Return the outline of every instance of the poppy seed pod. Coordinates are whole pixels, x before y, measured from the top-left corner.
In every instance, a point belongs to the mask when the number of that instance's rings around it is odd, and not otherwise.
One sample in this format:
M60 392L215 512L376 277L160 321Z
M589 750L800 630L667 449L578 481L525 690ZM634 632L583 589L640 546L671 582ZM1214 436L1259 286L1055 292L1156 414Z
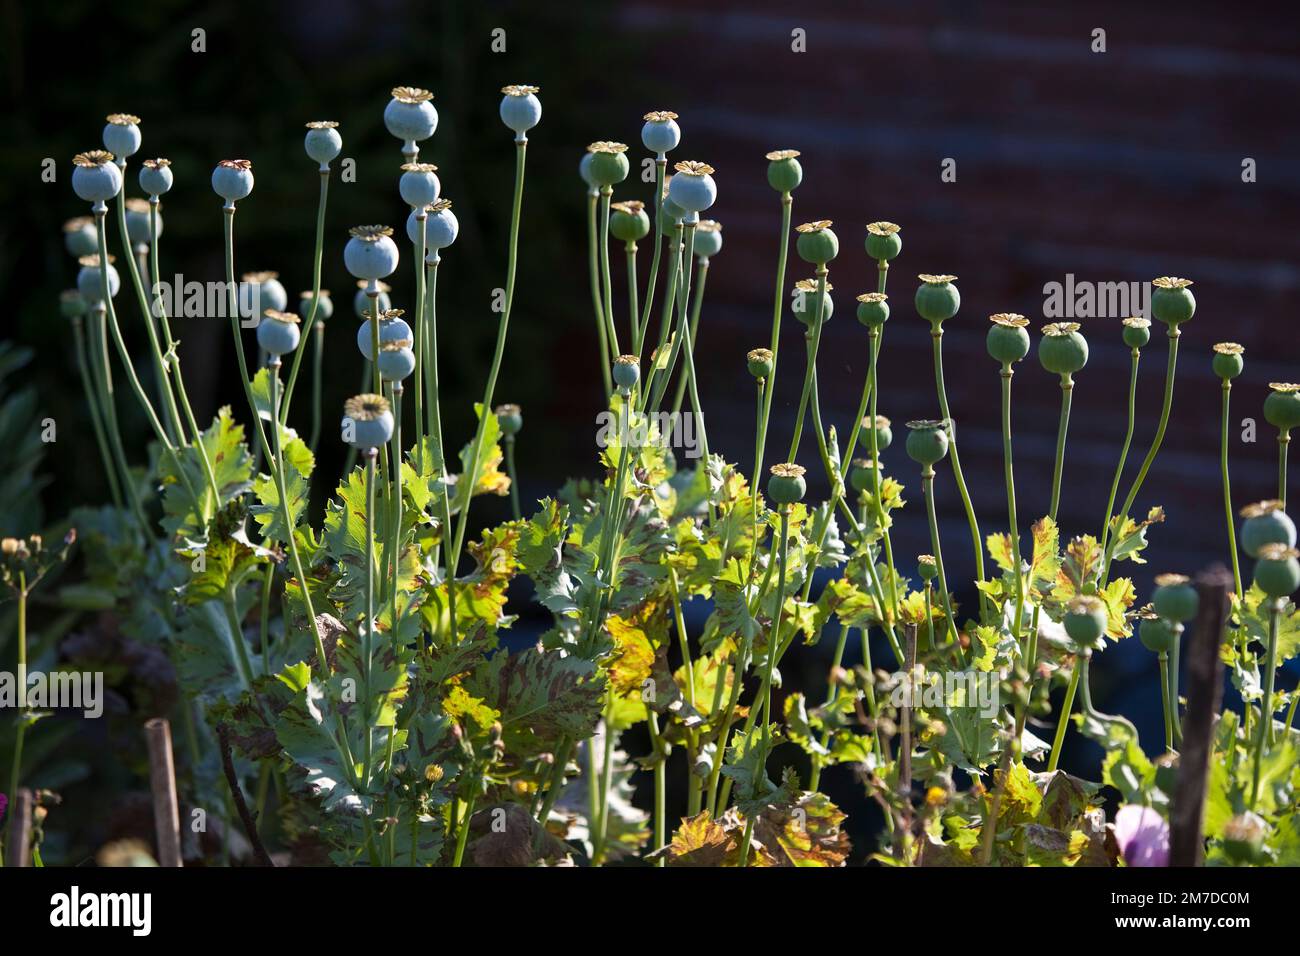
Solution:
M315 321L325 321L332 317L335 309L328 289L320 289L316 305ZM313 298L317 298L311 290L300 292L300 298L298 308L298 314L305 322L311 315Z
M94 150L77 154L73 159L72 187L76 195L85 202L97 203L105 202L115 197L122 188L122 172L113 160L113 154L102 150Z
M81 257L78 261L81 267L78 273L77 286L79 292L89 304L96 305L104 302L100 259L97 253ZM116 297L120 288L119 274L113 265L114 257L110 256L107 265L107 278L110 297Z
M613 365L613 378L618 387L626 392L635 386L640 378L639 360L637 356L625 354L617 357Z
M959 291L954 284L957 276L942 274L921 274L917 277L921 283L915 295L915 307L918 314L935 326L955 315L959 309L961 300Z
M851 487L858 492L868 492L872 495L876 494L880 479L879 468L868 459L858 458L852 461L849 478Z
M304 141L304 148L309 158L317 162L322 172L328 170L329 163L340 154L342 147L342 140L337 128L339 124L335 121L313 121L306 124L307 131Z
M1289 383L1269 383L1270 393L1264 401L1263 409L1266 420L1281 431L1286 432L1300 424L1300 385Z
M70 255L76 258L97 253L98 247L98 236L93 218L84 216L67 220L63 226L65 248Z
M919 576L924 580L928 582L933 580L937 577L938 571L937 561L933 555L923 554L917 558Z
M520 405L507 403L496 406L494 412L502 434L508 437L517 435L522 429L522 415Z
M380 349L387 343L414 339L413 333L409 325L401 317L401 310L389 310L381 314L379 329ZM362 355L368 360L373 360L373 338L370 319L366 319L358 328L357 337L357 345Z
M254 186L254 180L251 161L244 159L222 160L214 169L211 180L213 190L230 204L245 198L250 194Z
M892 442L891 420L882 415L878 415L873 419L869 416L863 418L859 426L859 445L870 448L871 432L875 431L876 447L877 451L883 451L889 447Z
M878 329L882 327L889 318L890 312L886 293L872 292L857 296L858 303L856 314L858 321L867 328Z
M1268 544L1281 544L1287 547L1295 547L1297 542L1297 528L1284 509L1284 503L1278 500L1266 500L1247 505L1240 510L1240 515L1246 519L1241 528L1241 544L1246 553L1253 558L1259 557L1260 549Z
M986 347L991 357L1004 366L1008 366L1023 359L1028 353L1030 346L1030 339L1027 331L1028 319L1022 315L1011 313L1000 313L990 316L991 325L986 340Z
M693 250L695 255L703 260L710 259L719 253L723 245L722 228L721 224L714 220L701 220L696 226L693 242Z
M118 113L107 116L102 136L105 148L116 156L119 165L124 164L126 158L138 151L142 141L142 136L139 128L140 118L129 114Z
M1062 623L1067 634L1080 649L1096 648L1105 633L1108 620L1108 612L1105 603L1095 596L1082 595L1076 597L1067 604Z
M1153 594L1152 607L1161 618L1182 623L1190 620L1195 617L1198 605L1198 594L1187 576L1179 574L1160 574L1155 579L1156 588Z
M819 281L815 279L803 279L795 283L795 295L792 307L796 318L806 326L813 327L819 319ZM834 305L830 295L833 287L828 281L825 286L825 293L820 300L820 318L822 322L829 320L833 314Z
M896 224L885 221L878 221L867 225L867 237L865 241L866 250L869 257L880 262L889 261L895 258L901 251L901 238L899 234L901 227Z
M1193 282L1188 279L1166 276L1152 280L1151 313L1156 319L1174 328L1192 318L1196 305L1194 297L1189 287Z
M125 216L129 241L135 246L148 246L151 241L150 208L149 201L135 197L125 200ZM157 235L161 235L163 231L163 221L160 214L156 218L156 227Z
M425 239L426 253L439 251L452 245L458 237L459 223L451 208L451 200L440 199L425 209ZM411 242L416 243L419 237L419 221L414 210L408 215L407 226L407 234Z
M438 113L431 102L433 95L426 90L412 87L396 87L391 92L391 99L384 109L384 123L390 134L408 144L413 144L431 136L437 127Z
M1239 376L1244 368L1244 349L1239 343L1225 342L1214 344L1213 351L1212 368L1217 377L1225 381L1229 381Z
M369 282L365 280L358 280L356 284L358 290L354 297L354 311L358 319L366 320L372 313L375 307L368 293ZM390 292L391 288L387 283L377 282L377 305L380 313L388 312L391 308Z
M713 205L717 197L717 188L712 176L714 168L704 163L693 161L686 161L674 164L675 173L669 185L670 197L675 204L689 214L696 214L706 210Z
M645 122L641 134L642 142L646 149L659 155L663 155L677 147L680 141L681 132L676 120L679 114L669 111L653 111L645 114L643 118Z
M666 179L664 188L661 198L661 206L660 213L663 218L675 224L680 224L690 213L674 202L670 196L671 182L674 177L670 175Z
M827 219L801 224L796 227L797 236L796 249L801 258L813 265L823 266L833 260L839 254L838 238L831 228L833 222Z
M351 237L345 246L344 257L346 267L353 276L363 279L381 279L390 275L396 270L399 260L399 250L392 238L392 230L389 226L369 225L354 227L349 230Z
M260 348L272 356L277 356L295 351L300 341L299 316L295 314L272 309L265 311L257 327L257 338Z
M377 367L382 380L390 382L399 382L407 378L415 370L416 360L412 349L413 339L395 339L382 342Z
M85 298L78 289L69 289L60 293L60 313L65 318L72 318L86 314L88 310L88 305Z
M405 163L399 168L403 171L399 179L399 194L404 202L413 208L429 206L438 200L440 191L440 182L436 174L437 166L427 163Z
M503 97L499 109L499 114L503 123L516 134L516 142L526 142L526 132L538 124L542 114L542 106L538 97L539 87L528 85L509 85L502 88Z
M1140 349L1148 343L1150 338L1150 320L1140 316L1131 316L1123 320L1122 326L1122 336L1124 343L1132 349Z
M764 348L758 348L748 352L746 358L748 371L755 379L762 380L769 378L773 370L774 356L771 350Z
M287 293L278 278L278 273L271 271L260 271L242 274L238 289L238 298L240 314L242 318L252 318L259 317L268 310L286 310L288 300Z
M170 168L170 160L163 158L145 159L138 174L138 181L141 188L147 195L157 197L167 193L173 185L173 174Z
M394 422L388 401L384 397L373 394L361 394L345 401L342 427L343 439L362 451L383 446L392 438Z
M588 154L592 157L590 165L590 175L596 186L612 186L623 181L629 173L629 164L626 155L627 145L610 141L598 141L588 145Z
M767 170L767 178L770 186L779 193L785 194L793 192L802 182L802 168L797 158L801 152L794 149L782 149L768 152L765 157L769 162Z
M910 458L923 465L932 465L941 460L947 455L949 443L947 422L942 420L920 420L906 423L909 432L906 442L906 451Z
M1177 643L1183 628L1181 624L1157 617L1150 617L1141 619L1138 629L1139 639L1144 646L1155 654L1169 653Z
M649 217L644 210L644 203L634 200L612 204L609 231L618 240L626 243L638 241L648 235L651 225Z
M1295 548L1279 544L1268 544L1260 548L1254 574L1254 583L1268 596L1274 598L1285 598L1294 593L1300 586L1300 553Z
M1082 369L1088 361L1089 353L1086 341L1079 331L1079 323L1051 323L1042 329L1043 336L1039 341L1038 356L1045 370L1064 376L1071 375Z
M596 195L600 184L595 178L592 169L595 159L595 154L590 152L585 152L582 157L579 164L579 175L589 188L589 194Z
M787 506L801 501L806 493L805 470L802 466L791 463L779 463L771 466L769 479L767 485L767 496L779 506Z

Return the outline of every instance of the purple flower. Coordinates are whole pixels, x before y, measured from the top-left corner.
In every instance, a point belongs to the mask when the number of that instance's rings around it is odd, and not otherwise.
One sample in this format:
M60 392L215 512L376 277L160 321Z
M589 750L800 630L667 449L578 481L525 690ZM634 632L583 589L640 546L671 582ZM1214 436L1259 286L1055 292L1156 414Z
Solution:
M0 821L1 823L4 819L7 808L8 798L4 793L0 793Z
M1137 867L1163 867L1168 865L1169 855L1169 826L1159 813L1151 808L1135 805L1124 805L1117 812L1113 824L1114 834L1122 855L1127 865Z

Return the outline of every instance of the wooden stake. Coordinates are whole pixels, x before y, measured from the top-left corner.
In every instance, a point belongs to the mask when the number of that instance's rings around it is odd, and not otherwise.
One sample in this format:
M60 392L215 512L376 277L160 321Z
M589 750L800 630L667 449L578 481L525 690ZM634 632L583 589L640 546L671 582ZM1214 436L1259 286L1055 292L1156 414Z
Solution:
M1197 615L1187 649L1187 704L1182 723L1182 746L1170 817L1170 866L1187 866L1203 865L1203 830L1204 805L1216 718L1221 710L1223 669L1220 653L1229 607L1228 594L1233 585L1231 574L1221 566L1215 566L1200 574L1196 581L1199 600Z
M31 867L30 851L34 804L34 793L29 789L21 787L13 797L8 809L9 817L9 827L7 849L7 865L13 867Z
M170 726L166 718L153 718L145 723L144 727L148 748L158 860L162 867L182 867L179 814Z

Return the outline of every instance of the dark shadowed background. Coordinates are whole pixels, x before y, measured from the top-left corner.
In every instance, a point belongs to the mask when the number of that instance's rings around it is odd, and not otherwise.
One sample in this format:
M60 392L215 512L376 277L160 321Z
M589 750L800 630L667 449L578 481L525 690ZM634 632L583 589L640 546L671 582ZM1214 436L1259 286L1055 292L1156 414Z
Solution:
M0 139L0 286L10 315L3 335L35 349L37 361L22 373L60 429L42 499L48 517L104 495L58 293L76 278L59 226L86 210L69 188L72 154L97 147L105 113L141 114L145 156L171 157L177 185L164 201L163 272L203 280L222 278L220 202L207 183L216 160L251 158L258 186L237 214L236 270L276 269L292 298L309 284L318 176L301 149L304 121L337 119L358 181L331 184L323 283L337 292L327 354L326 423L360 378L349 280L340 256L348 225L406 220L394 183L401 153L380 119L392 85L433 89L441 124L420 155L435 164L463 228L441 269L439 302L449 443L467 441L495 330L491 291L502 284L514 149L496 114L502 84L537 83L546 112L530 143L515 318L497 399L522 404L527 422L517 450L525 501L547 494L571 474L592 473L600 384L586 273L584 190L575 169L588 141L624 140L639 163L641 114L653 108L678 111L685 137L675 156L715 165L725 246L711 266L696 355L712 448L750 470L753 398L743 353L767 342L780 210L762 154L778 146L800 148L806 179L794 197L794 221L833 219L843 247L830 272L838 313L825 329L819 366L824 418L846 433L866 369L867 335L851 316L855 295L874 288L874 267L861 248L868 221L900 222L905 246L889 277L893 314L882 357L880 411L897 423L887 465L909 488L893 543L903 566L929 547L914 469L901 450L904 420L937 416L927 328L910 307L917 272L958 274L964 308L946 327L947 380L968 481L986 534L1005 523L996 367L983 348L988 313L1014 310L1042 325L1045 282L1142 282L1163 274L1192 277L1199 310L1185 330L1170 434L1137 506L1164 505L1170 519L1151 533L1150 562L1134 574L1143 601L1157 571L1193 571L1227 557L1218 465L1220 387L1210 370L1210 345L1228 339L1246 346L1246 372L1233 391L1236 504L1274 495L1276 443L1259 410L1269 382L1300 379L1295 333L1300 212L1300 43L1294 22L1268 17L1268 5L1181 4L984 2L702 4L680 0L604 3L28 3L0 2L6 135ZM1092 359L1077 377L1061 512L1062 536L1098 531L1124 427L1128 356L1115 318L1083 319ZM1047 509L1060 389L1030 355L1015 379L1016 462L1023 527ZM1098 706L1133 716L1152 749L1160 743L1154 660L1133 640L1102 655L1093 671ZM243 404L224 319L175 322L199 418L226 403ZM1155 429L1166 353L1160 326L1144 354L1131 476ZM937 485L950 578L969 581L973 572L966 522L946 467ZM800 362L787 361L780 376L769 449L782 448L792 429ZM803 650L798 685L819 686L830 649ZM1064 763L1094 776L1098 752L1072 735ZM832 772L824 782L834 800L855 811L856 783ZM129 399L120 403L139 459L146 428ZM403 263L393 304L411 308L414 281ZM342 451L325 441L318 475L337 475ZM783 354L801 355L800 326L786 320ZM650 198L635 174L614 198ZM1245 417L1260 418L1256 443L1237 440ZM57 183L40 181L43 158L57 160ZM478 508L485 522L505 515L501 501ZM192 30L206 30L206 53L191 52ZM491 52L493 29L505 29L506 53ZM805 30L806 52L792 51L793 30ZM1094 29L1105 30L1106 53L1093 52ZM955 161L955 182L940 180L944 160ZM812 273L792 255L792 281ZM127 288L118 311L137 319ZM1244 160L1252 159L1257 181L1243 182Z

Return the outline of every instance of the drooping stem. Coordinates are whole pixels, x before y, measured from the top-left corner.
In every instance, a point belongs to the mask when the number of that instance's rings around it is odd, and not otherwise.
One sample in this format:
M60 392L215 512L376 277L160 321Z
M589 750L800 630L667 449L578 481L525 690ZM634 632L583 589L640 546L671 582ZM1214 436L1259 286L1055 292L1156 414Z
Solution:
M472 492L478 481L478 472L487 423L491 413L493 396L504 353L515 287L518 241L525 168L526 141L516 141L516 172L510 229L505 302L499 326L495 350L484 392L482 405L467 471L459 480L467 482L467 494L457 523L454 542L447 561L447 574L449 582L454 577L464 542L472 500ZM455 623L453 617L453 641Z
M1058 513L1063 472L1064 456L1072 399L1073 385L1072 376L1067 373L1061 376L1060 384L1062 395L1055 456L1049 515L1054 523Z
M977 582L984 582L983 542L971 500L962 471L956 433L956 423L951 414L944 379L942 353L942 325L935 322L932 327L932 338L936 387L942 418L949 423L949 453L955 478L971 532L975 561ZM980 606L984 606L985 600L984 593L980 591Z

